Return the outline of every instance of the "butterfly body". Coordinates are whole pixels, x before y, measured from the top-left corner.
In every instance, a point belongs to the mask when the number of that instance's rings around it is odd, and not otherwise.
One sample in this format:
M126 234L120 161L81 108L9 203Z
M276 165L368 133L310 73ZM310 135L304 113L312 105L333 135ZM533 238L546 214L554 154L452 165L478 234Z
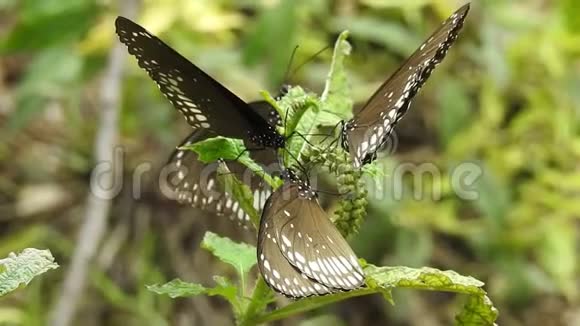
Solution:
M459 9L445 21L375 92L361 108L354 110L352 119L344 123L341 135L343 148L350 153L354 166L358 167L371 162L376 158L377 151L382 147L392 133L395 126L409 109L412 100L431 74L433 70L444 58L448 50L452 46L463 26L463 22L469 10L469 3Z

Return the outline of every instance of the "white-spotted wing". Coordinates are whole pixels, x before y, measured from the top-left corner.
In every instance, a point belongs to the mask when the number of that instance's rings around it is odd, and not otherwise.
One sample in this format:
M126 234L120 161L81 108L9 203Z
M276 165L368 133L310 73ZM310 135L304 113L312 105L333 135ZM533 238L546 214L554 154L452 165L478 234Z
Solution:
M324 295L336 291L310 278L288 262L278 247L279 240L277 240L273 224L266 221L261 222L260 232L258 238L258 265L261 273L266 283L274 290L288 297L299 298L317 295Z
M249 221L249 217L242 209L237 201L221 188L216 177L218 163L207 164L199 161L196 153L182 148L214 136L207 129L200 129L194 131L184 139L171 155L167 165L167 181L172 199L184 204L188 204L218 215L223 215L244 224ZM271 195L271 190L261 177L256 175L242 164L235 161L227 161L228 168L238 179L248 185L254 196L254 208L260 213L266 200ZM250 156L268 172L278 172L280 168L276 154L272 149L250 151ZM248 104L273 125L279 123L279 115L267 102L259 101Z
M258 238L258 265L265 280L272 288L285 295L293 297L303 297L313 295L320 295L340 291L347 291L361 287L364 283L364 275L356 256L346 241L329 219L319 204L315 194L307 184L288 171L284 185L273 193L266 203L262 216ZM293 286L295 280L302 281L300 285Z
M469 4L466 4L449 17L377 90L370 98L365 105L354 111L354 117L343 126L342 135L342 147L350 153L353 163L357 167L375 160L376 153L386 141L392 132L394 127L408 109L413 98L428 78L433 70L444 58L448 50L452 46L463 26L463 22L469 10Z
M283 148L285 139L261 116L246 103L210 76L142 27L128 19L123 17L117 17L115 24L117 33L121 42L127 46L129 53L135 56L140 67L144 69L156 83L161 91L169 100L176 109L182 113L188 123L195 129L207 129L217 135L245 140L247 148L251 145L275 148Z

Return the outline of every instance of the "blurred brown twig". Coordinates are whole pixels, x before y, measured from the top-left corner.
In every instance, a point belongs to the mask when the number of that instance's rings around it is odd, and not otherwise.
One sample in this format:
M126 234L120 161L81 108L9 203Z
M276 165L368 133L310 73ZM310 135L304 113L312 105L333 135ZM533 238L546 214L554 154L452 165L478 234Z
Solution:
M50 325L59 326L69 326L73 320L82 291L84 290L89 266L105 233L112 195L108 197L106 192L114 191L114 186L109 189L103 189L105 196L97 196L93 192L89 192L84 220L80 229L75 249L62 288L61 292L50 318ZM122 63L124 59L125 51L121 43L117 42L111 49L105 74L102 80L100 95L101 116L95 141L95 162L113 162L113 150L117 142L118 132L118 120L120 104L120 91L123 72ZM120 11L123 16L133 17L137 10L137 5L135 1L122 1ZM103 184L113 185L113 174L107 174L102 176L104 180L100 180Z

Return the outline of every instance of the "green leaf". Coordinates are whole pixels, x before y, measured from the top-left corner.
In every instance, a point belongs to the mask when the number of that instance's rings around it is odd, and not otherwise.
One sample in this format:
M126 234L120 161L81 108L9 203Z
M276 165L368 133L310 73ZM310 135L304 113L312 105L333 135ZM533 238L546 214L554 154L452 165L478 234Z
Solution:
M250 245L243 243L237 243L225 237L221 237L211 232L206 232L201 245L205 249L209 250L215 256L224 262L234 266L241 276L245 274L257 263L256 248Z
M428 290L443 291L461 293L470 295L467 303L464 308L456 317L457 325L493 325L498 315L497 309L493 305L482 288L484 283L472 277L461 275L454 271L443 271L433 268L425 267L417 269L413 268L399 266L393 267L378 267L370 264L364 267L367 283L371 288L387 290L403 287Z
M456 325L463 326L469 326L480 325L484 326L497 324L495 322L498 316L498 310L493 305L490 299L485 295L477 296L473 295L468 297L468 300L460 314L456 315Z
M265 101L269 104L275 109L279 116L284 117L285 117L285 110L279 105L277 101L268 91L263 90L259 92ZM286 95L284 97L288 95L286 93Z
M322 112L318 119L319 125L334 126L340 120L347 120L352 114L353 101L351 98L351 89L347 77L344 65L344 61L346 56L350 55L351 47L347 40L348 35L348 31L344 31L339 36L335 44L331 66L326 82L325 88L321 97L322 105Z
M242 140L217 136L217 137L206 139L191 145L182 147L182 149L192 150L198 154L198 159L205 163L215 162L221 159L226 160L236 160L248 168L256 174L264 178L267 183L274 188L278 187L281 182L274 179L264 171L262 167L258 164L250 157L250 153L245 147ZM266 151L271 149L262 149Z
M192 150L198 154L198 160L199 160L205 163L209 163L217 161L221 159L228 160L234 160L238 158L249 157L249 152L246 150L242 140L238 139L227 138L222 136L218 136L213 138L209 138L191 145L182 147L184 149Z
M497 317L497 311L487 297L485 291L481 288L484 284L480 281L468 276L463 276L453 271L443 271L426 267L417 269L406 267L379 267L369 264L364 266L366 281L368 287L346 292L337 293L324 296L315 296L296 301L282 308L243 320L242 325L252 325L281 319L349 298L378 292L383 294L386 300L391 301L390 291L394 288L404 287L429 290L446 291L466 294L470 295L468 301L463 310L457 317L458 325L492 325Z
M240 307L237 296L237 287L224 277L219 276L215 276L214 279L217 285L212 288L207 288L200 284L185 282L179 279L175 279L167 283L160 285L158 284L148 285L146 289L158 294L167 295L171 298L186 297L193 297L202 294L206 294L210 296L220 296L226 299L239 314Z
M237 290L238 290L236 286L232 284L230 280L222 276L214 276L214 281L216 282L217 286L213 288L206 289L206 293L211 296L219 295L227 299L231 303L237 303Z
M485 284L474 278L467 276L463 276L454 271L443 271L433 268L428 267L418 268L413 268L401 266L389 267L379 267L369 264L364 268L367 278L367 282L371 287L390 288L401 287L430 290L445 291L469 294L475 294L480 295L486 293L481 287Z
M27 285L34 277L46 272L51 269L56 269L58 266L49 250L42 250L31 248L27 248L17 255L11 252L8 257L0 260L0 297L16 289L22 284Z
M255 174L262 177L271 187L276 188L280 185L281 181L273 178L263 170L262 166L253 161L249 155L249 151L246 150L241 140L219 136L201 141L191 145L182 147L182 149L191 150L198 154L198 159L204 163L208 163L220 160L235 160L247 167ZM231 173L227 167L227 163L220 162L217 170L218 178L223 190L230 194L240 205L243 211L249 215L253 224L257 229L260 217L253 205L254 201L253 195L251 189L244 183L237 179L235 175Z
M201 284L185 282L179 279L175 279L167 283L160 285L159 284L147 285L147 289L158 294L167 295L172 298L185 297L190 297L205 293L208 289Z
M279 101L279 106L286 112L290 113L284 116L284 126L285 124L284 135L288 138L284 155L285 164L290 165L292 158L291 153L294 158L300 159L306 143L304 137L308 137L318 126L318 117L320 104L318 100L315 96L306 93L301 87L297 86L289 89L287 94Z
M274 292L270 289L261 276L259 276L256 282L255 288L253 290L251 299L243 314L240 319L240 324L244 325L245 324L264 312L267 307L267 305L275 300Z
M287 93L277 104L282 108L283 112L289 112L287 118L286 115L283 119L285 129L284 132L285 136L289 136L291 134L298 128L299 124L306 122L313 125L315 124L314 119L308 119L304 116L309 110L307 109L313 108L317 113L318 105L316 97L307 93L299 86L294 86L289 89Z

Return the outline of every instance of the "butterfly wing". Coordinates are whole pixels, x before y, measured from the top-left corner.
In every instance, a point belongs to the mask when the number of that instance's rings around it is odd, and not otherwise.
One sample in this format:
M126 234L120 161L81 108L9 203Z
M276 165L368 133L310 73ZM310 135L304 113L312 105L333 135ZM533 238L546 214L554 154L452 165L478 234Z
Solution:
M396 124L408 110L412 99L429 77L432 71L444 58L448 50L452 46L463 26L464 21L469 9L469 4L466 4L449 17L375 92L370 98L365 105L354 111L354 118L345 124L343 131L346 141L343 140L343 147L351 153L352 160L357 167L372 160L376 152L386 140Z
M346 241L338 231L319 204L314 194L306 185L294 184L273 197L278 199L281 204L280 208L276 210L273 220L277 234L280 250L289 262L304 274L320 283L332 288L342 290L350 290L360 287L364 281L364 275L356 256ZM296 199L286 202L285 197Z
M248 140L249 132L259 136L265 135L276 136L275 130L259 115L242 100L210 76L142 27L128 19L119 16L115 23L119 38L128 48L129 53L135 56L138 61L138 65L145 70L156 83L161 91L169 100L175 108L183 114L187 122L196 129L208 129L221 136Z
M227 193L222 190L218 184L217 177L217 171L218 163L205 164L197 159L198 157L196 153L188 150L184 150L177 148L171 156L168 163L168 175L167 184L169 187L171 198L181 203L190 205L218 215L224 215L237 220L241 223L245 223L249 221L249 217L241 208L238 202ZM204 129L195 131L185 139L179 146L180 147L189 145L212 136ZM254 201L259 201L263 197L268 196L265 189L262 193L257 187L256 190L258 197ZM236 167L242 165L237 162L229 162L228 167ZM257 207L260 203L255 203Z
M167 168L169 173L167 181L172 199L182 203L191 205L219 215L224 215L243 223L249 222L249 217L241 208L238 202L220 188L216 179L217 163L206 164L198 160L198 156L194 151L179 149L214 136L208 130L200 129L194 131L184 139L174 151L168 161ZM234 161L228 161L227 164L230 171L240 180L249 186L254 198L254 208L260 213L266 200L271 195L271 190L261 177L254 174L243 165ZM269 148L263 150L250 152L251 157L268 171L279 171L280 167L275 152ZM279 115L266 101L250 102L250 107L257 113L273 123L278 123Z
M307 297L307 296L328 294L334 292L329 288L311 279L304 274L289 263L280 250L273 223L266 218L262 218L258 238L258 264L261 274L268 285L276 291L286 296L296 298ZM270 199L266 204L267 208L272 201Z
M267 202L262 215L258 246L260 270L271 278L280 275L275 281L279 279L286 281L285 276L289 274L288 265L315 284L319 284L325 293L360 288L364 283L363 272L354 253L346 241L328 218L316 199L316 195L306 184L301 182L291 181L286 183L271 195ZM276 265L277 269L270 270L266 267ZM276 256L267 255L276 251ZM267 252L262 246L269 246ZM278 256L278 251L282 256Z

